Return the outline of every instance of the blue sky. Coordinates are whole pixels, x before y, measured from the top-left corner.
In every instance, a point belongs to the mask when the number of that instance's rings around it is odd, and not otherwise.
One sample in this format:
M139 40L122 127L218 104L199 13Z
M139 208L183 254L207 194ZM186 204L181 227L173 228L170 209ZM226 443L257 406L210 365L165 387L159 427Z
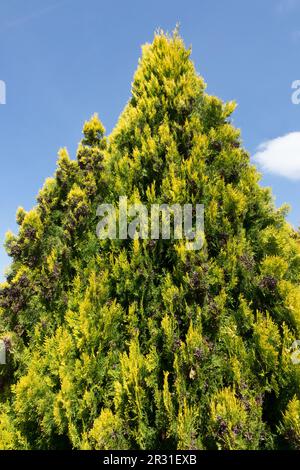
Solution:
M129 96L131 80L139 58L141 44L152 40L154 30L159 27L171 32L179 21L180 31L187 45L192 45L192 56L198 71L208 84L208 92L227 100L235 99L239 104L234 116L234 124L241 128L245 147L253 155L263 142L271 141L262 148L256 160L263 170L263 185L272 186L277 205L287 202L293 207L288 219L296 226L300 225L300 203L298 197L300 178L298 155L300 106L292 103L292 83L300 78L299 58L300 40L300 0L253 0L249 2L237 0L150 0L103 1L99 0L0 0L0 80L6 82L6 105L0 105L0 241L8 229L15 230L15 213L19 204L28 210L35 204L35 197L45 178L53 174L56 164L57 150L65 145L74 158L83 123L96 111L110 133ZM0 248L0 273L9 262L3 248ZM293 132L294 140L289 137Z

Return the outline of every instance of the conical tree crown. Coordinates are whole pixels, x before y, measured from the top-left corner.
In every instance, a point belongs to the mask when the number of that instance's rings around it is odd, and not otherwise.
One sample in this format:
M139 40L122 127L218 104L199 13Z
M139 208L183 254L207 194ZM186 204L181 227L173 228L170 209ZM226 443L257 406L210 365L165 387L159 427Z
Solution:
M7 364L0 366L0 448L27 449L75 448L80 449L242 449L300 448L299 369L291 359L293 341L300 335L300 254L298 237L285 220L286 209L275 210L270 191L259 186L259 176L241 145L240 133L229 121L235 105L206 94L203 79L197 75L189 52L176 32L172 37L157 33L152 44L145 46L133 83L131 97L112 135L106 140L104 128L96 114L83 127L84 136L78 148L76 160L70 160L66 149L60 150L56 174L46 181L38 196L36 207L28 212L21 208L17 212L19 235L7 234L6 247L14 262L0 291L0 334L6 349ZM153 204L205 204L204 244L200 250L188 250L186 241L171 235L171 239L98 239L96 232L98 204L113 204L118 215L119 196L126 196L129 203L143 203L148 209Z
M144 195L148 185L153 182L159 187L164 175L168 174L170 166L179 166L182 159L187 155L193 130L189 121L194 116L194 121L198 121L195 114L203 98L204 82L197 74L190 59L190 51L186 50L181 39L176 35L171 39L163 35L156 35L153 44L144 46L141 60L132 85L132 96L120 119L118 124L111 137L111 165L121 180L117 190L124 190L124 185L130 183L137 186L140 192ZM200 122L193 122L194 130Z

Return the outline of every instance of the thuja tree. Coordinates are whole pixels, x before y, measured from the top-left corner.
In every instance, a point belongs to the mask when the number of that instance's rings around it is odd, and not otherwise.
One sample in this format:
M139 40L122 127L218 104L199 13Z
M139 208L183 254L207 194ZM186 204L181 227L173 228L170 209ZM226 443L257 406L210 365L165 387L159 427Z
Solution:
M300 366L291 362L291 344L300 336L300 262L299 237L285 220L286 208L276 209L270 191L258 185L259 176L241 145L240 133L229 121L235 105L206 94L204 81L196 72L188 51L177 33L170 37L159 32L151 45L144 46L141 60L134 77L130 99L112 134L106 139L104 128L96 115L85 125L75 161L70 159L65 148L60 151L55 176L46 181L37 198L37 205L29 212L19 209L17 213L18 235L7 234L6 248L13 261L0 291L0 332L7 351L7 364L0 366L0 449L253 449L300 448ZM98 203L117 204L120 195L127 196L129 203L162 204L204 203L205 207L205 240L202 250L188 251L184 240L98 240L96 233Z

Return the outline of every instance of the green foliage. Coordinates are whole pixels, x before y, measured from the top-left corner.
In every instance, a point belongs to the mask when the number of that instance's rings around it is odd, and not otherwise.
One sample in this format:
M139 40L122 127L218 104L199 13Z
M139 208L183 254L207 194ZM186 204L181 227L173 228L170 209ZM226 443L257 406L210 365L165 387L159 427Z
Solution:
M236 397L232 390L225 388L219 392L212 398L211 407L211 414L210 423L211 435L215 437L216 444L219 449L236 450L257 449L260 445L260 441L264 439L263 430L263 425L261 417L261 407L253 400L245 401Z
M246 449L299 448L300 368L291 362L291 345L300 335L300 258L299 237L285 220L286 208L276 209L270 191L259 186L259 176L241 145L240 133L229 121L235 105L206 94L203 79L197 75L190 56L177 32L171 37L160 32L156 34L152 44L145 46L133 81L131 97L109 139L97 115L85 124L75 160L70 158L66 149L60 149L55 176L47 180L38 194L36 206L28 213L20 207L17 212L18 234L7 233L6 247L12 261L6 280L0 287L0 337L5 343L8 364L0 366L0 448L5 449ZM205 244L201 251L188 251L182 240L98 240L96 234L96 207L102 202L117 204L120 195L126 195L129 201L150 204L201 203L205 204Z
M284 413L283 417L282 424L279 429L279 430L287 441L288 441L293 449L300 450L300 402L295 395L289 402L287 408Z

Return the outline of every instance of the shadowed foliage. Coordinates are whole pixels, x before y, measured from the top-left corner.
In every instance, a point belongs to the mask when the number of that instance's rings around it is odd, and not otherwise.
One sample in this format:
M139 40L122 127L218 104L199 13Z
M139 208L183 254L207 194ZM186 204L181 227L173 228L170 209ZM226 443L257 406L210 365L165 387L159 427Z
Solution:
M0 449L249 449L300 448L300 369L290 361L290 346L300 334L300 253L298 236L285 220L286 208L276 209L270 191L258 185L259 175L241 144L240 133L229 121L235 105L206 94L204 81L196 72L188 51L176 31L172 37L158 32L151 45L145 45L132 85L131 97L111 135L106 139L104 128L96 114L84 126L76 160L70 159L66 149L60 151L55 176L47 179L37 198L37 204L29 213L21 208L17 211L18 235L7 234L6 247L12 261L6 280L0 287L0 336L6 344L7 364L0 366ZM96 208L102 202L117 204L121 195L127 195L129 203L162 204L204 203L205 207L205 244L200 251L187 251L184 240L98 240Z

